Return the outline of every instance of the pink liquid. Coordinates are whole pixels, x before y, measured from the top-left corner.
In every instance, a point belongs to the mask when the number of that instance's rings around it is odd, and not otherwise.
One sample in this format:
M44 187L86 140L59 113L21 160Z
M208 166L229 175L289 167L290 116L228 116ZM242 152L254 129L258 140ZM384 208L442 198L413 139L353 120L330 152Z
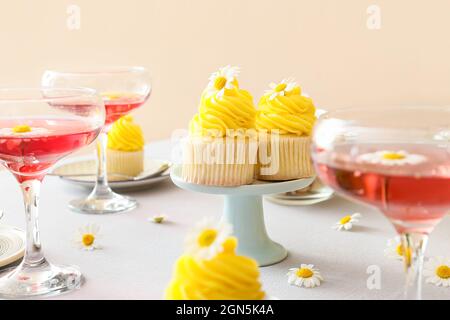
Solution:
M21 182L31 179L42 179L47 169L64 156L82 147L91 143L99 134L100 128L94 128L86 121L55 118L51 119L22 119L18 120L0 120L0 161L10 170L14 173L17 179ZM19 134L11 134L10 128L25 124L31 127L31 132Z
M330 186L343 194L377 207L391 220L399 232L418 232L429 233L450 209L450 154L448 150L439 146L412 144L408 145L385 145L364 144L352 146L346 145L339 146L332 152L319 151L316 156L316 168L321 179ZM393 151L404 150L409 153L425 156L427 160L418 164L387 165L362 163L358 160L360 155L388 149Z
M121 117L129 113L133 110L141 106L145 101L147 97L140 95L122 94L118 94L113 98L104 99L104 101L106 112L106 117L105 124L110 125Z

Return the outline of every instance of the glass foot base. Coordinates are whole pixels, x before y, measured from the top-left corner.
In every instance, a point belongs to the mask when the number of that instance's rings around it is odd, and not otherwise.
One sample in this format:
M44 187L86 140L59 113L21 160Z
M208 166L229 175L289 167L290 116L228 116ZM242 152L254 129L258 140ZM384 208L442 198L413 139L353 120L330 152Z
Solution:
M11 299L19 299L37 297L44 297L62 294L74 290L79 289L83 281L82 275L78 268L74 266L59 266L50 264L44 261L40 266L26 267L23 264L16 268L11 268L0 273L0 298Z
M74 200L69 203L69 208L77 212L91 214L109 214L129 211L137 207L137 201L128 197L124 196L115 193L111 193L106 197L101 197L92 195L85 199Z

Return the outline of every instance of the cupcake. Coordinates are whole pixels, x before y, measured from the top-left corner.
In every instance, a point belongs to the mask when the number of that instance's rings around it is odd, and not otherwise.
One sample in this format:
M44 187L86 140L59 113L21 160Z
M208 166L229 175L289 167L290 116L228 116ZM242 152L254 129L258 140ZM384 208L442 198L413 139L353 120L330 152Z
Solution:
M165 291L165 299L172 300L258 300L266 298L259 279L259 270L256 261L250 258L236 255L237 239L231 236L231 226L224 224L216 225L206 219L197 228L188 239L186 252L176 261L172 279Z
M108 133L107 158L107 172L127 175L131 176L135 176L141 173L144 168L144 139L142 130L139 125L133 122L133 118L129 115L127 115L122 117L114 123Z
M254 124L256 112L251 94L245 90L240 89L236 78L239 72L238 68L227 66L212 74L208 85L201 95L199 110L190 123L190 133L188 138L183 141L183 156L182 175L183 179L191 183L220 186L235 186L253 183L257 158L257 136Z
M259 136L259 154L258 179L263 180L278 181L312 177L314 172L310 155L311 134L315 119L315 108L312 99L303 95L299 86L291 80L284 80L279 83L270 85L271 89L266 92L259 102L259 109L256 118L256 126Z

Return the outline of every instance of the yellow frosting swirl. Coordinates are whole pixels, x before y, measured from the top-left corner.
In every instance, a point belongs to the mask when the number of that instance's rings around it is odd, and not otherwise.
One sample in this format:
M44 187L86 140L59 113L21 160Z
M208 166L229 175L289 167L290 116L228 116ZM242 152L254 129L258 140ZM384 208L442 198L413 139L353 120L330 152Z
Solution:
M247 257L236 255L235 250L237 242L235 238L229 238L224 244L224 251L220 253L210 260L203 260L199 261L188 255L184 255L179 258L176 264L173 278L165 292L165 298L171 300L231 300L240 299L259 300L264 298L265 294L262 290L259 280L259 272L257 263L254 260Z
M134 123L133 122L133 118L129 115L127 115L122 117L113 124L112 127L108 133L108 148L113 150L130 152L143 150L144 144L144 138L142 130L140 126Z
M190 133L193 135L207 136L205 135L225 136L228 128L233 130L253 128L256 112L251 94L247 91L239 88L236 80L235 87L228 89L224 89L223 94L219 94L219 91L209 88L205 89L202 94L198 113L193 118L190 123Z
M269 131L274 130L279 130L280 134L310 135L316 118L315 115L315 107L311 98L302 96L300 87L296 86L290 91L285 92L285 95L277 95L273 96L273 92L269 91L259 100L259 109L256 118L256 129L265 129Z

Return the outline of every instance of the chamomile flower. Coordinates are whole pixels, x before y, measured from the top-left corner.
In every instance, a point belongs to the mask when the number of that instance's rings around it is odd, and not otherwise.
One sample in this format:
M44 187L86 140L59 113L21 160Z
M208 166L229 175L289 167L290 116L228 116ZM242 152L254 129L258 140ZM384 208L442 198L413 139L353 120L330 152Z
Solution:
M361 214L359 213L355 213L351 215L347 215L340 219L332 228L339 231L349 230L352 229L353 225L358 222L359 222L359 218L361 218Z
M95 224L88 224L79 228L76 236L75 241L79 248L85 250L90 251L101 248L99 244L98 240L101 236L99 233L100 229L99 225Z
M437 286L450 287L450 258L439 257L429 258L425 264L423 273L427 283L433 284Z
M196 226L187 237L186 242L186 253L191 255L198 260L209 260L216 256L219 253L223 251L223 244L227 238L232 234L232 226L224 222L217 223L213 219L207 218L198 223Z
M287 92L288 92L292 91L296 86L297 88L297 84L293 79L289 78L290 79L284 79L279 83L270 83L269 86L271 89L266 91L266 94L269 94L269 100L272 100L278 96L285 96Z
M39 127L32 127L28 125L24 124L20 125L18 125L14 127L10 128L5 127L0 129L0 133L1 135L10 136L34 136L39 135L46 134L50 131L48 129Z
M405 253L404 246L402 245L400 236L396 236L395 238L389 239L388 238L387 245L387 246L384 251L385 256L393 259L402 261L404 258ZM409 248L408 253L408 258L411 258L412 252L411 248Z
M361 162L373 164L379 164L391 166L396 165L416 165L422 163L426 161L426 157L422 155L416 154L411 154L403 150L397 151L382 150L384 151L378 151L376 152L363 154L358 157L358 161Z
M217 91L217 97L222 97L224 94L226 89L234 89L237 85L236 77L238 76L240 71L238 67L231 67L229 65L219 69L219 71L215 72L210 76L209 81L208 88L211 90Z
M293 285L300 287L313 288L320 285L323 278L320 273L320 271L311 264L301 264L300 268L291 268L287 274L288 278L288 284Z
M152 217L148 219L150 221L154 223L159 224L163 223L167 218L167 216L165 215L153 215Z

